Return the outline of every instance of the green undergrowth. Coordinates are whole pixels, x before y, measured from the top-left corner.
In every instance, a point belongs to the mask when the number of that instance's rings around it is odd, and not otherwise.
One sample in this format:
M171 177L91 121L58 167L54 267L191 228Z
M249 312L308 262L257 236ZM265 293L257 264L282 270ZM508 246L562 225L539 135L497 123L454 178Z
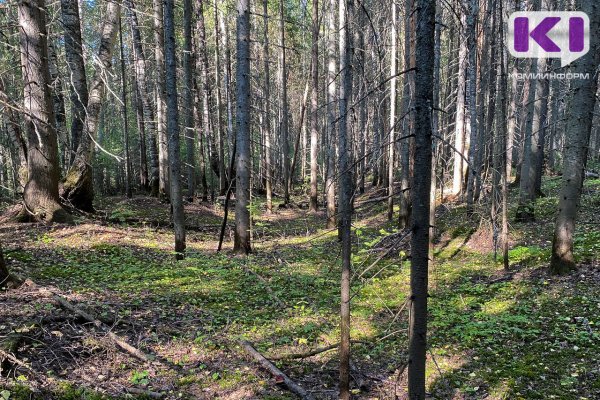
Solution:
M340 250L336 232L319 231L278 237L277 232L299 232L316 222L292 218L276 221L263 219L257 211L254 221L277 241L258 241L255 254L246 259L211 251L192 250L184 261L175 262L171 253L151 240L134 245L124 240L105 241L92 237L86 248L73 248L71 238L49 234L36 239L52 253L48 260L20 251L9 254L12 260L30 265L35 279L84 295L100 316L138 319L139 324L150 324L154 315L166 321L185 321L184 327L169 333L170 339L204 354L217 354L226 347L243 358L237 340L250 339L264 355L303 351L338 341ZM430 275L428 385L435 399L600 399L600 363L595 355L600 349L600 290L597 264L564 279L547 276L552 226L550 211L539 212L539 223L511 225L512 248L509 253L514 276L505 280L500 260L494 260L493 255L471 247L469 241L479 225L465 217L464 207L450 208L436 221L442 240L437 244ZM403 307L409 293L410 258L407 244L373 266L383 239L397 232L391 223L374 223L372 218L379 210L374 208L369 215L359 213L353 229L354 239L352 301L352 337L367 343L354 345L354 360L357 365L369 365L371 375L395 380L394 371L406 361L408 312ZM224 392L245 384L269 386L252 374L229 368L206 366L208 373L180 379L180 386L216 383ZM320 383L334 388L336 374L318 375L323 365L336 368L335 351L321 354L315 359L278 362L279 367L297 374L317 374ZM598 258L600 237L597 224L580 224L576 233L575 250L579 261L592 264ZM600 180L586 182L583 204L596 204ZM545 192L552 193L558 189L557 177L544 181ZM556 207L549 198L539 199L535 211ZM121 303L117 309L102 305L106 296ZM166 346L165 338L156 337L153 341ZM63 395L62 399L97 397Z

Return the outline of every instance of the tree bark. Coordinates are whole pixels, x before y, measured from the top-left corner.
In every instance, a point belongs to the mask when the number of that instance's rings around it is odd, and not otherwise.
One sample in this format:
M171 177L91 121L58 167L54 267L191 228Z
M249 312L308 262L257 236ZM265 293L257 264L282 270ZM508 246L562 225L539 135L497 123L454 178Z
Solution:
M164 6L164 10L166 78L165 79L167 99L167 133L169 138L168 145L170 184L170 192L171 206L175 237L175 245L176 259L180 260L184 258L184 254L186 246L185 217L184 212L181 179L180 140L178 121L177 73L176 44L175 33L174 0L165 0Z
M318 0L313 0L312 8L312 38L311 61L311 81L312 85L311 90L310 129L311 127L310 144L310 204L309 208L311 212L316 212L318 208L317 176L318 162L318 92L319 88L318 73L318 45L319 35Z
M478 143L478 130L476 92L477 88L477 75L476 71L477 65L477 54L476 23L479 7L478 0L469 0L468 6L467 23L467 47L468 57L466 87L466 101L468 110L469 118L470 135L468 157L469 162L467 182L467 215L472 214L473 209L475 182L476 176L480 173L478 165L475 165L476 156L479 152Z
M250 146L250 26L250 11L249 0L238 0L237 9L237 68L236 72L237 100L237 131L236 144L237 148L236 161L236 223L234 239L234 253L247 254L251 253L250 232L250 213L248 207L250 203L250 173L251 169Z
M393 218L394 192L394 176L395 166L394 162L395 152L395 136L397 93L397 80L396 76L397 72L397 7L394 1L391 5L391 43L390 66L390 125L388 147L388 194L387 217L390 222Z
M455 149L454 153L453 178L453 193L457 195L463 193L463 184L465 163L463 158L465 146L465 92L467 69L467 57L468 53L465 32L467 24L466 15L463 15L461 21L461 28L459 36L460 47L458 61L458 73L457 94L456 105L455 136L454 145Z
M18 5L18 12L20 31L20 45L22 72L24 84L24 115L28 146L27 160L28 164L28 181L24 189L23 201L24 207L23 218L46 222L72 222L71 216L62 207L59 201L58 183L60 174L57 145L57 136L54 124L54 111L52 105L50 93L50 81L48 65L47 33L46 26L46 10L44 0L19 0Z
M588 53L571 64L570 72L589 73L591 79L585 80L581 79L572 81L573 95L568 108L566 126L563 172L556 223L554 234L550 270L552 274L564 274L576 268L575 258L573 252L573 238L577 213L579 208L589 142L592 126L593 114L597 89L597 77L594 72L600 63L600 21L596 18L590 18L590 49ZM578 0L576 7L591 16L597 16L600 12L600 3L594 0Z
M332 0L329 17L328 25L327 58L328 56L327 77L327 125L328 149L325 188L326 196L327 229L334 229L336 225L335 183L334 185L335 167L335 157L336 117L334 104L336 104L338 99L336 85L337 68L336 57L337 53L336 48L336 35L337 29L335 15L337 10L338 0Z
M281 88L281 107L280 111L281 115L281 138L283 157L284 204L288 204L290 200L289 183L291 178L290 174L289 141L289 116L287 86L287 66L285 42L285 23L284 0L279 0L279 30L280 62L279 77Z
M194 117L193 74L192 32L192 0L184 0L184 13L183 17L184 39L183 59L184 81L184 94L183 98L184 104L184 133L186 148L187 194L188 201L192 201L195 195L196 187L195 135Z
M81 23L79 13L79 5L77 0L61 0L61 9L62 23L65 32L64 37L65 52L69 74L68 80L70 91L70 98L72 110L70 154L70 165L73 162L82 136L86 114L86 109L88 101L88 88L83 55L81 31Z
M127 198L132 198L131 182L130 175L131 168L129 146L129 135L127 101L127 81L125 73L125 61L123 40L122 23L120 15L119 17L119 33L120 55L121 76L122 86L122 94L121 101L122 99L123 127L124 162L125 176L125 190Z
M268 0L263 0L263 23L264 27L263 34L263 56L265 80L264 85L265 107L265 129L264 134L265 138L264 147L265 172L266 206L267 215L272 213L272 158L271 141L272 137L271 126L271 119L270 66L269 43L268 20Z
M92 161L94 149L93 143L97 132L101 108L105 93L105 75L111 68L112 54L118 28L118 19L120 8L119 3L109 2L106 6L105 18L101 31L101 37L98 51L97 60L100 65L96 71L89 89L89 98L83 132L75 158L65 178L63 197L69 201L73 206L81 210L94 212L93 206L94 192L92 176Z
M169 201L170 190L169 161L168 140L166 113L166 101L165 66L165 37L163 21L164 19L163 0L153 0L154 24L154 30L155 58L156 69L155 73L156 79L155 95L156 101L156 122L155 129L151 129L151 135L148 135L149 145L149 152L151 168L151 192L153 196L157 196L164 201ZM155 123L153 118L151 124ZM148 98L151 96L148 91Z
M15 164L16 181L16 192L17 196L22 195L28 180L27 142L23 136L23 133L17 116L13 107L13 103L6 92L4 86L4 81L0 76L0 102L5 103L5 107L3 115L6 124L6 128L10 140L16 152L17 159Z
M432 144L432 131L431 110L433 98L434 38L435 22L435 0L415 0L416 36L415 56L417 69L415 75L415 153L414 176L419 178L413 180L411 193L413 206L413 221L411 243L411 303L409 339L408 388L410 400L424 400L426 395L425 390L425 376L427 341L428 256L429 244L430 199Z

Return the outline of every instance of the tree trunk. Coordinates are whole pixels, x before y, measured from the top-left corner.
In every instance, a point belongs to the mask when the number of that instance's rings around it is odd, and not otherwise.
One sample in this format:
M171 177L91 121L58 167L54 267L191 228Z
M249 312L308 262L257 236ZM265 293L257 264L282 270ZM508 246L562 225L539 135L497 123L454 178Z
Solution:
M81 25L79 13L79 5L77 0L61 0L61 7L62 23L65 33L64 38L65 52L69 74L70 101L72 109L70 155L70 165L74 160L81 139L86 115L86 109L88 101L88 88L83 55L81 31Z
M178 120L177 72L176 45L174 11L174 0L165 0L164 5L164 12L166 77L165 79L167 99L167 124L170 182L170 194L172 215L175 235L175 245L176 259L180 260L184 258L184 254L186 246L185 217L184 213L181 177L180 144Z
M327 208L327 229L335 229L336 223L335 184L334 185L335 167L335 150L336 124L335 105L338 101L336 86L337 67L336 58L337 53L336 48L336 35L337 29L335 15L337 10L338 0L332 0L330 8L328 33L327 52L328 61L327 74L327 124L328 130L327 134L328 140L328 149L325 187Z
M143 114L143 108L141 100L141 95L136 81L134 80L133 84L134 86L135 99L136 117L138 129L139 141L139 169L140 187L144 190L148 189L149 182L148 181L148 168L146 146L146 141L145 124Z
M249 210L250 198L250 175L251 169L250 146L250 33L249 0L238 0L237 9L237 69L236 73L237 99L237 131L236 144L237 148L236 161L236 211L235 215L236 223L234 239L234 253L247 254L251 253L250 233L250 214Z
M478 14L478 0L469 0L467 19L467 46L468 58L466 88L466 100L469 116L470 138L470 143L468 155L469 162L467 184L467 214L470 215L473 211L475 180L480 172L479 165L475 165L476 156L479 151L478 146L478 130L476 92L477 90L477 75L476 71L477 65L477 51L476 28L476 22Z
M455 150L454 155L453 178L453 194L461 194L463 191L464 168L465 164L463 159L465 147L465 87L467 71L467 54L468 52L465 34L467 23L465 14L461 20L461 29L459 36L460 47L458 61L458 74L457 93L456 106L455 135L454 146Z
M132 198L130 173L131 167L129 156L129 136L128 121L127 98L127 81L125 73L125 61L123 39L121 16L119 17L120 64L121 68L122 92L122 96L121 98L122 102L123 124L124 150L125 186L126 198Z
M397 87L397 80L396 76L397 72L397 7L394 1L391 5L392 10L391 13L391 43L390 66L390 125L388 147L388 192L387 217L390 222L393 218L394 192L394 169L395 146L395 138Z
M266 206L266 210L268 214L272 213L272 158L271 141L272 137L271 126L271 119L270 68L269 43L268 20L268 0L263 0L263 23L264 27L263 36L263 56L265 80L264 85L265 107L265 120L264 124L265 128L264 134L265 138L264 147L265 172Z
M408 390L410 400L424 400L426 395L425 390L425 375L427 343L427 317L429 237L431 168L432 148L432 134L431 107L433 99L434 35L435 25L435 0L415 0L416 40L415 52L417 69L415 75L415 153L414 176L419 178L413 180L411 193L413 206L413 222L411 244L411 305L409 335Z
M92 161L94 149L93 142L97 132L99 119L105 92L105 73L111 69L112 51L118 28L118 20L120 9L119 3L109 2L106 7L105 20L102 27L100 43L98 49L97 61L100 65L96 71L89 89L89 98L83 132L77 153L65 179L63 197L69 201L73 206L84 211L94 211L93 204L94 195L92 175Z
M20 31L20 45L22 72L24 84L24 116L27 135L28 147L27 159L28 163L28 181L24 189L24 207L23 218L46 222L71 222L71 216L64 210L59 202L58 184L60 173L57 146L57 138L54 122L54 114L50 94L50 81L48 65L47 35L46 24L46 10L44 0L19 0L18 5L18 11Z
M188 200L192 201L194 197L196 189L196 173L195 150L195 134L193 106L194 102L193 89L193 74L192 31L192 0L184 0L184 14L183 18L184 22L184 40L183 59L184 81L184 94L183 98L184 104L184 134L186 146L187 196Z
M290 200L289 185L290 180L289 137L289 115L287 89L287 69L285 41L285 23L284 0L279 0L279 32L280 38L279 42L280 50L280 64L279 77L281 88L281 103L280 107L281 119L281 137L283 157L283 166L284 204L288 204Z
M151 129L151 135L148 135L149 145L149 152L151 168L151 192L153 196L157 196L164 201L169 201L170 190L169 161L168 141L169 141L167 130L166 111L167 107L166 102L165 65L165 36L163 23L164 17L163 4L164 0L153 0L154 24L154 33L155 59L156 69L155 73L156 79L155 95L156 101L156 122L155 129ZM148 99L151 97L150 92L148 92ZM150 123L154 124L154 118Z
M51 37L48 41L49 72L51 89L51 94L54 111L54 115L55 119L54 123L57 134L58 148L62 149L59 153L60 165L66 168L68 164L69 148L65 105L63 93L63 84L58 67L58 61L52 38Z
M316 212L318 208L317 176L318 162L318 117L317 113L318 109L318 92L319 88L318 73L318 51L319 29L320 26L318 16L318 0L313 0L312 8L312 38L311 61L311 84L312 82L311 95L310 126L311 130L310 141L310 204L309 208L311 212Z
M339 235L341 239L342 264L341 283L340 332L340 348L339 352L340 364L339 399L350 399L350 325L351 321L350 306L351 245L351 226L353 191L352 175L350 165L350 142L349 138L350 124L349 112L352 97L353 49L353 35L351 29L354 10L354 0L340 0L339 5L339 20L340 70L342 75L339 93L339 108L338 157L339 185Z
M600 21L596 18L590 18L590 49L588 53L571 64L570 72L589 73L591 79L573 79L572 84L573 95L568 108L566 124L563 172L556 224L554 234L550 271L554 274L564 274L576 268L575 260L573 252L573 237L575 229L575 222L579 206L590 137L597 89L597 77L594 72L600 63ZM577 5L579 9L591 16L597 16L600 12L600 3L594 0L579 0Z

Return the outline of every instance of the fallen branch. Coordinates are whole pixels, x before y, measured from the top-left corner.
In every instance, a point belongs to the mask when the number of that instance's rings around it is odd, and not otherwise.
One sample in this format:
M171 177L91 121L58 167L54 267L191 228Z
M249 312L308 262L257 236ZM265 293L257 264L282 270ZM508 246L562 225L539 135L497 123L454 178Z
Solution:
M53 297L61 306L77 315L81 317L106 333L109 338L121 349L135 357L143 361L150 362L154 361L155 357L152 356L145 353L139 349L131 345L124 339L112 332L109 327L96 318L75 306L65 298L57 294L53 293Z
M277 383L285 383L289 390L301 398L307 400L314 400L314 397L304 389L293 381L272 363L268 360L253 347L252 344L247 341L242 341L241 344L245 351L250 355L275 377Z
M299 353L294 353L286 354L271 356L270 359L276 361L282 360L297 359L307 358L325 352L338 348L339 348L340 342L334 344L314 349L307 352ZM371 343L356 340L352 340L351 343L354 344L369 344Z

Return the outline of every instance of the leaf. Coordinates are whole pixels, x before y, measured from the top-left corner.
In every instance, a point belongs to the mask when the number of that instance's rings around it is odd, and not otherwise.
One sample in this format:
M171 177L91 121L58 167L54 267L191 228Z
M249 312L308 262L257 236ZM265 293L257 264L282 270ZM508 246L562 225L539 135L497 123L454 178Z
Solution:
M9 400L11 395L11 392L7 390L4 390L0 392L0 396L1 396L3 400Z

